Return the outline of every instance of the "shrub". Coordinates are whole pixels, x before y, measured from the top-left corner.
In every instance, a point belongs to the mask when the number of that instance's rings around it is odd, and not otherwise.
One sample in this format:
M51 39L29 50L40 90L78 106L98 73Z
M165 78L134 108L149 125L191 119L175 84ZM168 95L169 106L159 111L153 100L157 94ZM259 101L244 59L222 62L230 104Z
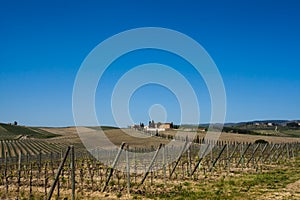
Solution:
M255 141L255 144L261 143L262 144L268 144L269 142L265 140L261 139L259 139Z

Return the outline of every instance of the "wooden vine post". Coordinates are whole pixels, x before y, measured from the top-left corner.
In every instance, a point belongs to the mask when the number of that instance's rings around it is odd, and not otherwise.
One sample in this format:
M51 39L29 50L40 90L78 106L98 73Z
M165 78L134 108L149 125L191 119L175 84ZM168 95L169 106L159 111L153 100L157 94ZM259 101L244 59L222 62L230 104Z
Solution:
M71 148L69 147L71 146L69 146L61 163L60 164L59 168L54 181L52 185L49 193L48 200L52 200L51 199L52 196L57 183L62 170L65 162L67 158Z
M75 154L74 147L72 144L71 149L71 174L72 190L72 194L71 199L74 200L75 200Z
M107 179L104 186L102 190L102 192L104 192L106 188L107 187L111 177L113 173L115 167L118 161L123 149L125 145L125 144L123 141L120 147L113 163L111 167L109 169L108 167L109 173Z
M142 185L144 182L146 178L152 169L152 166L154 162L155 161L158 154L162 146L162 144L160 144L156 151L154 156L153 157L147 170L142 180L140 185Z

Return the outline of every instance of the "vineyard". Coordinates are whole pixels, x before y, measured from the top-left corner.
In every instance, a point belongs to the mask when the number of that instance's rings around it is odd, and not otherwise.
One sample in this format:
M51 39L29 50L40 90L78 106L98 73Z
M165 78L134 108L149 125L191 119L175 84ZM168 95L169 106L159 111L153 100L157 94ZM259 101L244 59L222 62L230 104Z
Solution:
M99 147L92 149L88 152L76 147L57 142L51 144L56 139L44 140L31 139L17 140L1 140L0 191L0 197L4 199L59 199L78 199L121 198L125 199L164 198L175 198L180 195L182 198L199 199L235 198L238 193L238 198L250 199L249 193L255 186L255 182L246 181L239 183L240 180L253 178L267 188L274 187L287 182L290 178L282 171L276 171L290 166L287 171L294 169L298 169L300 148L300 144L296 142L269 143L263 140L254 142L218 141L197 140L197 142L184 137L172 138L173 143L169 145L165 141L149 147L134 146L125 142L114 148L106 149ZM263 188L255 188L255 195L263 194ZM274 177L285 177L278 182ZM272 173L276 173L272 179L268 182ZM300 194L298 192L294 198L300 198ZM298 181L297 171L294 177Z
M57 144L53 144L37 140L25 139L27 140L1 140L0 158L3 160L6 157L12 158L17 157L20 153L23 155L32 155L45 154L56 153L60 153L61 149L65 147L66 145ZM5 156L5 153L7 153L7 156Z

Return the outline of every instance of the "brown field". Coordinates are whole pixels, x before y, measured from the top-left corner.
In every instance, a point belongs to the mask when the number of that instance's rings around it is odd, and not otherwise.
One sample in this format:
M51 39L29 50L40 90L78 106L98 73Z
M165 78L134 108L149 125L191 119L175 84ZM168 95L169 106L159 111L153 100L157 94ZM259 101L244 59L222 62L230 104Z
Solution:
M157 137L146 137L139 132L135 131L131 131L132 136L133 135L137 137L135 137L131 136L123 132L122 129L113 129L109 130L105 130L105 133L108 139L114 143L114 144L119 145L123 142L131 146L138 147L143 147L145 148L153 146L157 146L161 143L168 143L168 140L166 139L161 138ZM43 128L43 130L53 133L57 134L62 135L54 138L47 139L48 142L63 143L72 144L76 144L81 143L81 141L78 135L77 131L75 127L69 127L67 128ZM80 127L79 127L79 129L84 129ZM96 130L92 130L90 131L94 131Z
M136 136L134 137L130 136L120 129L112 129L110 130L105 130L106 135L114 144L119 145L123 142L127 143L131 146L140 147L146 147L157 146L161 143L165 144L169 142L169 140L163 138L157 137L151 136L153 137L146 137L140 132L128 129L123 129L130 131L131 135ZM271 136L251 135L245 134L225 133L223 132L218 139L221 141L228 141L243 142L248 143L248 142L252 143L257 140L262 139L271 143L285 143L300 142L300 138L287 137ZM47 141L56 143L77 144L82 143L77 133L76 127L68 127L66 128L41 128L44 130L56 134L63 135L53 138L47 139ZM170 131L162 132L165 134L174 136L177 132L175 129L174 131ZM207 135L204 133L198 133L199 137L203 138ZM80 126L79 129L83 129Z

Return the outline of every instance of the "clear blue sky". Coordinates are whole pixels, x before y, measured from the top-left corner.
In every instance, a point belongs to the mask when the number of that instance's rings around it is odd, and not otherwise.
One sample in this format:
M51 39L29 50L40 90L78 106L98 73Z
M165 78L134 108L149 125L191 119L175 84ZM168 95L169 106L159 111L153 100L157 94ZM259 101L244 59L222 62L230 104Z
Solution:
M92 49L103 40L119 32L132 28L152 26L170 28L181 32L195 39L206 49L217 65L223 78L227 96L227 114L226 121L231 122L261 119L299 119L300 85L300 2L296 0L278 1L274 0L224 1L178 1L174 0L162 1L68 1L0 1L0 122L7 122L17 121L21 124L41 126L62 126L73 125L72 108L72 96L73 84L78 70L83 60ZM163 92L163 88L155 86L151 88L143 87L134 94L131 107L140 108L139 112L133 111L132 115L134 119L146 122L148 118L142 109L158 101L154 98L148 98L145 91L155 89L165 100L167 110L179 104L171 93ZM114 124L108 110L108 103L98 93L96 106L102 119L103 124ZM206 123L209 119L209 96L200 92L196 95L201 99L201 121ZM178 111L170 111L168 119L176 122L178 118ZM118 62L129 64L134 60L134 56L144 57L137 52L130 61L130 56ZM167 55L159 55L157 61L170 62ZM197 76L191 75L190 80L195 82L199 81ZM183 69L182 74L194 74L190 71ZM153 51L149 55L160 53ZM118 74L119 70L111 69ZM107 91L112 87L108 86Z

